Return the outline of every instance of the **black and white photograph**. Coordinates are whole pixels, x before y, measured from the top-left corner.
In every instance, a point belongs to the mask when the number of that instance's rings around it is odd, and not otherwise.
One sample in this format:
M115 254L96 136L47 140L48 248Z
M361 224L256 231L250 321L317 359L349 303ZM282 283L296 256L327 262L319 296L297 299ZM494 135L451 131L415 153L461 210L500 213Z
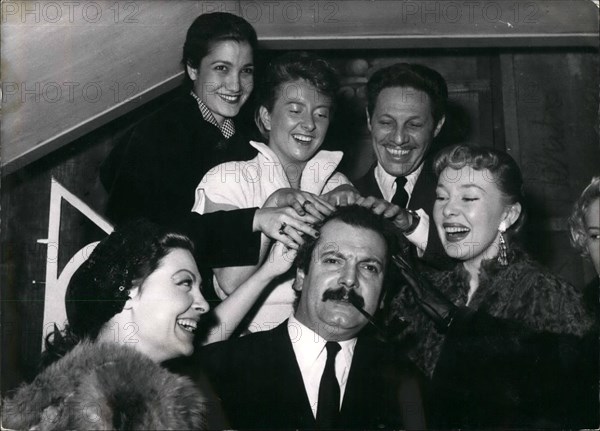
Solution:
M1 0L0 135L0 426L6 430L128 429L255 430L600 429L600 6L597 0L315 0L278 1L106 0L91 1Z

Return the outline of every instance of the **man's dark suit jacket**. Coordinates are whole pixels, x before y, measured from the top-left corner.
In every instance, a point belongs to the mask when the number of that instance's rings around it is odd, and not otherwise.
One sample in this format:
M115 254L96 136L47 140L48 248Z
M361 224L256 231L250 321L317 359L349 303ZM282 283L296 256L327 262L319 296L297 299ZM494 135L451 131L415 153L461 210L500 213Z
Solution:
M417 179L415 186L411 194L407 208L413 210L423 209L430 218L430 222L427 247L422 259L429 264L439 269L446 269L453 266L453 260L448 257L442 245L433 220L433 208L436 198L437 178L433 170L432 163L432 158L427 158L424 162L423 168ZM377 164L376 162L364 176L353 182L358 191L364 196L373 196L383 200L383 195L376 180L374 171ZM406 240L404 245L416 253L416 248Z
M202 349L198 355L203 363L205 371L222 401L224 409L233 428L248 429L315 429L315 421L288 333L286 321L273 330L255 333L239 338L210 345ZM354 353L340 414L339 429L372 429L407 428L418 429L424 427L419 378L416 368L402 356L396 355L384 344L367 336L359 336Z

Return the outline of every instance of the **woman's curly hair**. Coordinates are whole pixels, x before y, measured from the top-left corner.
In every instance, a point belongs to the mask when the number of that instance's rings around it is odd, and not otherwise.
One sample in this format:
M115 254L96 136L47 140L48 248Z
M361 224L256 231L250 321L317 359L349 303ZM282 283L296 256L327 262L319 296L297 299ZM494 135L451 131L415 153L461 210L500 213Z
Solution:
M46 338L46 351L43 365L47 365L65 354L80 340L86 338L94 340L102 328L112 317L120 312L129 298L129 292L132 288L141 286L144 280L159 267L161 260L173 249L181 248L193 252L193 244L190 239L183 235L169 231L144 219L130 222L120 226L112 233L98 244L89 257L77 270L72 277L67 288L65 300L68 324L62 334L56 330Z

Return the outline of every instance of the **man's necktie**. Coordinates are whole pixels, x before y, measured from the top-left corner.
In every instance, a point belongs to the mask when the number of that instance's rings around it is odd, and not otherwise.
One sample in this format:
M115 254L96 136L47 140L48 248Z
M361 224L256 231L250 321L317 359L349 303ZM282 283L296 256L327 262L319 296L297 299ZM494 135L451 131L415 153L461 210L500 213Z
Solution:
M341 347L337 342L327 342L325 346L327 350L327 359L320 383L318 397L318 403L316 419L316 425L318 429L328 429L335 428L340 406L340 390L335 371L335 358Z
M407 203L409 198L408 194L404 188L407 181L406 177L400 176L402 177L397 177L395 181L396 185L396 192L392 198L391 203L397 205L401 208L406 208Z

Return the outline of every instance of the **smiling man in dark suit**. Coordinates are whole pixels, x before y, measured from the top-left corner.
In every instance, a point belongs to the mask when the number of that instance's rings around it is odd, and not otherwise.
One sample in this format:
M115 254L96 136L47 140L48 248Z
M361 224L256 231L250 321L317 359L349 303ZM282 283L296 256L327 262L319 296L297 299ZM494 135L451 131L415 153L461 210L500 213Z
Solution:
M205 370L222 402L232 427L243 429L419 429L425 427L417 373L413 365L387 345L363 331L369 322L358 307L371 314L378 310L383 294L384 281L389 263L390 247L387 222L366 208L350 206L341 208L323 222L318 240L309 240L301 247L296 258L295 288L300 294L294 315L274 329L207 346L199 353Z
M419 255L432 262L444 260L445 256L435 228L429 219L435 200L435 191L437 180L431 167L430 152L434 138L439 134L445 121L445 111L448 95L446 82L438 72L425 66L417 64L398 63L381 69L373 74L367 83L367 120L377 161L364 176L353 183L362 195L383 199L405 209L405 220L404 235L418 250Z

